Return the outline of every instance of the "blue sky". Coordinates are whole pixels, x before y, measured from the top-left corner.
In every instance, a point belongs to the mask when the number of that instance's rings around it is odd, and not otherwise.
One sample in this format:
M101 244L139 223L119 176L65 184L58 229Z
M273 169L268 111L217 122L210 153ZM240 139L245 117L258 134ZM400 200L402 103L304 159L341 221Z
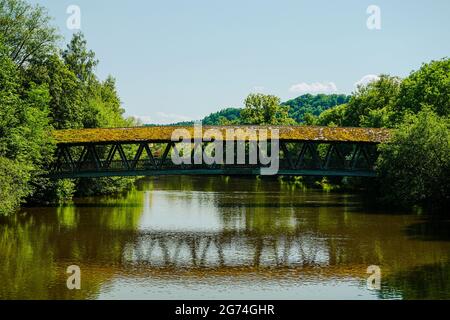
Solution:
M327 92L352 93L356 82L365 76L387 73L404 77L424 62L450 56L450 1L446 0L341 0L304 1L300 0L241 0L213 1L180 0L162 1L136 0L123 1L103 0L33 0L48 9L61 33L69 40L73 31L66 27L68 5L78 5L81 10L81 30L86 36L90 48L95 51L100 61L97 73L103 80L109 73L116 78L119 93L127 115L139 116L147 122L164 123L199 118L219 109L231 106L241 106L244 99L251 91L278 95L283 101L305 93ZM377 5L381 11L381 30L369 30L366 24L369 15L366 11L369 5Z

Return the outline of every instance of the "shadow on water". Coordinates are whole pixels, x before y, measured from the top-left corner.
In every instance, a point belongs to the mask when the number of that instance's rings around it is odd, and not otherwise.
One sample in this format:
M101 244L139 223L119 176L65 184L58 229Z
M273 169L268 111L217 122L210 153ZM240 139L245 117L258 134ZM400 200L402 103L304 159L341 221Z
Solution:
M445 299L450 299L450 261L446 261L446 262L431 264L413 268L389 275L383 280L383 286L380 294L380 298L385 299L400 297L403 299L424 299L428 300Z
M383 280L382 290L379 293L379 298L384 299L399 298L409 300L446 300L450 299L450 261L447 254L439 257L443 261L411 267L388 274ZM445 216L448 214L440 212L442 214L425 215L418 221L404 227L402 231L408 239L414 241L418 244L429 242L445 243L450 241L450 220Z
M226 203L216 205L220 208L278 208L345 208L351 208L349 207L361 208L361 204L350 204L334 203L324 202L322 203L318 202L313 203L264 203L266 204L258 203Z
M424 221L416 223L406 227L404 231L406 235L412 239L416 240L429 241L450 241L450 220L446 220L436 219L428 219Z

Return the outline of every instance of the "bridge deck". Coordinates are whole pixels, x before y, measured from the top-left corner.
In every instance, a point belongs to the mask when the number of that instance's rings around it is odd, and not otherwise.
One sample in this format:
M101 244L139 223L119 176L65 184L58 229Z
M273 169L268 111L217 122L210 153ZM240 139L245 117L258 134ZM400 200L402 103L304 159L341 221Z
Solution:
M279 139L285 141L305 141L328 142L380 143L389 140L389 130L372 128L328 127L296 126L203 126L203 133L207 130L212 129L220 131L224 140L227 140L227 130L232 129L236 131L239 129L254 129L258 130L262 129L279 129ZM146 141L170 141L174 130L179 129L187 130L194 137L194 126L188 126L183 127L177 126L156 126L154 127L116 128L94 129L66 130L55 131L53 135L58 144L65 144L108 143L116 142L125 143L132 143ZM270 130L268 130L268 138L271 138L270 134Z

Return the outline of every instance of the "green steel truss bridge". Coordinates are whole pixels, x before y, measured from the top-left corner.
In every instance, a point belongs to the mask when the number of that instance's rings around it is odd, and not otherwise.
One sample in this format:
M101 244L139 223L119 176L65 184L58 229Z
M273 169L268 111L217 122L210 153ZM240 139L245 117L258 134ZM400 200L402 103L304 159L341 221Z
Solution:
M261 169L268 166L251 164L247 159L246 164L227 163L219 164L194 163L190 164L175 164L171 157L171 151L179 146L179 141L173 141L172 134L175 129L181 129L195 136L194 127L158 126L160 127L148 127L101 129L61 130L53 132L57 147L54 163L50 169L49 176L57 179L88 178L120 176L196 175L261 175ZM279 152L279 169L276 175L315 176L343 176L376 177L375 166L378 155L376 145L389 140L389 131L384 129L364 128L344 128L293 126L242 126L210 127L204 126L201 135L211 128L222 133L223 151L226 155L226 143L233 143L236 151L238 143L244 143L248 151L251 139L244 134L235 136L232 140L227 137L227 129L242 133L246 130L278 130ZM209 141L191 145L191 157L194 158L195 152L207 150ZM266 139L270 149L270 133Z

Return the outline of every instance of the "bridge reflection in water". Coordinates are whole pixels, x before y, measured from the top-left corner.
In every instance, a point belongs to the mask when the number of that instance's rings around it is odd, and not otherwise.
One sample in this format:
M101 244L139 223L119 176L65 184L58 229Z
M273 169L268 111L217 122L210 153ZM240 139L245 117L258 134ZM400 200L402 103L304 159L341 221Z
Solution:
M211 268L250 267L254 268L263 267L296 267L328 265L330 260L328 247L325 241L321 241L306 234L278 235L269 237L262 237L258 233L238 232L210 233L192 232L188 233L178 232L153 232L144 235L140 235L136 242L126 246L124 253L125 261L135 263L167 268L180 267L188 268L205 267Z

